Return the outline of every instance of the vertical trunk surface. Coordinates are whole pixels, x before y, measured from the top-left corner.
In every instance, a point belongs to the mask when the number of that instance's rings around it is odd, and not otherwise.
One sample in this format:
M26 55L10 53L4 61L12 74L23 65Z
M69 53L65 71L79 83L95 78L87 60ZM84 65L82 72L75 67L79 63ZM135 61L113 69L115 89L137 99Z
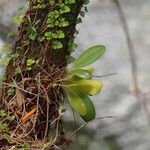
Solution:
M7 132L13 137L11 138L15 141L11 144L17 147L21 147L25 143L29 143L31 147L34 147L40 150L42 142L52 141L48 149L54 149L54 145L61 146L65 140L60 112L60 106L62 105L63 99L62 101L63 94L60 88L52 85L65 77L66 67L67 63L65 58L70 55L69 48L70 43L74 40L75 26L76 26L77 18L82 6L82 0L76 0L75 3L65 5L70 7L70 11L64 13L60 13L60 7L63 7L64 3L70 0L30 0L28 9L23 18L22 22L18 28L18 33L12 48L11 59L6 69L5 78L2 88L0 108L4 110L11 116L15 116L15 119L8 125ZM11 145L8 141L1 139L1 131L0 134L0 146L2 147ZM59 14L54 15L55 21L52 22L53 25L48 25L48 20L52 20L52 12L56 12L57 10ZM54 35L46 36L47 31ZM65 36L57 34L61 31ZM27 113L30 116L26 116ZM52 136L52 130L54 133Z

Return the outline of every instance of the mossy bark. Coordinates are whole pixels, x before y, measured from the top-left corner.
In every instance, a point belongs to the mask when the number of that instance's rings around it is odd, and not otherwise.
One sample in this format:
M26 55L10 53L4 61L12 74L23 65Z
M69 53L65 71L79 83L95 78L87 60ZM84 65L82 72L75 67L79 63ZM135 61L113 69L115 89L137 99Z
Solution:
M18 55L9 62L6 70L4 83L2 87L1 100L1 109L4 109L10 115L15 115L15 121L10 124L8 131L11 135L15 142L13 145L20 148L22 144L27 142L31 144L31 147L36 147L40 149L42 143L38 144L40 140L46 142L51 139L51 143L48 149L54 149L53 147L54 145L61 146L65 142L65 138L63 128L63 123L60 112L60 107L63 102L63 94L62 89L58 87L54 87L53 84L60 80L64 78L66 74L66 64L67 66L66 56L70 55L68 48L69 40L74 39L75 29L77 18L83 4L81 0L76 0L74 4L71 5L71 11L61 16L65 17L68 21L69 25L65 27L53 27L50 31L54 31L60 29L65 33L65 37L60 40L63 46L61 49L55 49L52 47L53 43L53 39L51 40L46 40L46 39L41 42L36 38L32 41L29 37L29 31L31 27L30 21L36 30L38 36L42 36L46 32L50 30L47 28L47 23L48 13L52 11L57 9L56 5L51 7L49 4L49 0L43 0L43 4L47 6L43 9L35 9L34 7L38 5L38 2L35 0L30 0L28 9L25 14L23 21L18 28L17 37L16 35L15 42L12 48L12 54ZM36 108L36 111L27 121L23 122L21 120L22 117L33 109ZM28 59L34 59L35 63L30 66L32 68L28 69L27 63ZM8 89L14 87L15 93L11 95L8 95ZM51 132L54 127L55 133L52 137ZM15 72L17 67L20 71L19 73ZM59 3L59 0L55 0L55 4ZM36 144L32 143L36 142ZM8 143L5 145L9 145Z

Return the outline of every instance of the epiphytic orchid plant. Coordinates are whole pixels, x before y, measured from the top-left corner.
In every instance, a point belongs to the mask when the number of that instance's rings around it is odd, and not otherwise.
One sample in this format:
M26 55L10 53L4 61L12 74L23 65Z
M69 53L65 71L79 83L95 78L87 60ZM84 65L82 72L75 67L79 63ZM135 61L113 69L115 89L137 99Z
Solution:
M62 85L61 85L64 90L66 94L67 99L74 111L78 113L82 118L83 120L87 122L91 120L95 119L96 114L95 112L95 108L93 103L91 100L91 96L98 94L101 90L103 86L103 84L101 81L97 81L92 79L93 68L83 68L93 63L97 60L102 57L105 52L105 47L101 45L97 45L88 49L81 54L79 58L78 57L72 66L68 71L67 73L67 77L62 83Z

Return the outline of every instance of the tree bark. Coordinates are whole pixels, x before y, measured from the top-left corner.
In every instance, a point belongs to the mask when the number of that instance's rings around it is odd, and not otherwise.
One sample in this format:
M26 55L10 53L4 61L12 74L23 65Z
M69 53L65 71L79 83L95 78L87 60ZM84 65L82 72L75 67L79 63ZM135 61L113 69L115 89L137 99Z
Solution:
M47 6L43 9L42 8L34 9L39 3L35 0L30 0L28 9L23 17L23 21L18 28L17 37L16 35L15 42L12 47L12 53L14 57L11 59L7 67L5 75L5 79L2 86L1 99L1 104L0 108L4 110L11 116L15 116L15 120L9 124L8 132L14 140L13 146L20 147L25 143L29 143L32 149L34 147L40 149L42 143L51 140L49 147L49 149L55 149L54 146L61 146L65 141L65 137L63 129L63 122L61 116L60 108L63 103L63 93L61 88L52 85L57 82L64 78L66 74L66 68L67 64L66 57L70 55L70 53L68 50L70 40L74 39L75 29L77 18L83 4L81 0L76 0L74 4L71 5L71 11L59 16L66 19L69 23L69 25L65 27L61 27L53 26L50 30L54 32L58 30L62 30L66 36L58 41L62 42L63 47L59 49L54 49L52 45L55 39L39 41L38 37L49 31L49 29L47 26L48 13L59 9L57 5L61 0L55 0L55 5L53 6L49 5L49 0L43 0L43 4ZM36 31L37 36L33 41L29 37L29 32L32 28L33 26ZM35 111L27 121L22 121L23 117L34 109ZM29 59L36 60L29 67L27 63ZM2 142L6 144L3 146L10 146L10 143L4 142L0 139L0 144L3 148ZM12 94L7 94L10 88L16 91ZM54 130L54 135L51 134L52 130ZM17 68L21 71L16 72Z

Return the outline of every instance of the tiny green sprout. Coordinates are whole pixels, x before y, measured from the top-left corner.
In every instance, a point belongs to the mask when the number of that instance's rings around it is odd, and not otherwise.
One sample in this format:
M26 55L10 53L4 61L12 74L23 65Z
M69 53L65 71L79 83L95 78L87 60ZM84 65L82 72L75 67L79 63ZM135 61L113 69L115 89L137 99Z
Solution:
M65 4L74 4L75 2L75 0L65 0Z
M51 142L47 142L43 144L43 148L46 149L50 146Z
M12 18L12 21L13 23L18 25L22 23L23 21L23 17L25 16L21 15L20 16L16 16Z
M37 40L40 42L44 41L45 40L45 36L38 36Z
M14 95L15 93L15 88L11 87L7 90L7 95L10 96Z
M54 41L53 44L53 48L56 49L61 49L63 47L62 43L58 41Z
M65 37L65 35L63 31L61 30L57 30L56 33L58 39L61 39Z
M2 135L3 139L7 140L11 145L12 143L13 145L14 141L11 136L7 133L5 133Z
M69 25L69 22L64 18L60 18L59 21L59 25L57 26L61 27L65 27Z
M20 67L18 66L15 70L15 74L20 74L22 72Z
M7 114L6 120L10 121L11 123L15 118L15 116L8 116Z
M59 12L56 10L52 11L48 13L48 18L53 19L57 19L59 16Z
M63 5L60 10L60 14L64 14L70 12L71 10L69 6L65 5Z
M33 6L33 9L42 9L46 8L47 5L45 4L38 4L37 6Z
M26 145L25 143L23 147L25 148L22 150L30 150L30 144L26 143Z
M37 33L35 27L31 27L28 32L29 36L29 37L31 40L35 40L38 34Z
M27 66L33 66L31 65L35 64L35 60L30 58L30 59L27 60Z
M55 2L55 0L49 0L49 4L52 6L54 6Z
M8 65L11 59L16 58L20 55L17 53L12 54L14 53L10 54L3 58L0 62L1 65L6 66Z
M47 40L51 40L53 37L53 33L51 32L46 32L44 35Z
M6 129L7 128L7 124L1 123L0 124L0 131Z
M48 18L47 21L47 26L50 28L54 27L56 25L54 25L56 21L55 20L55 19Z
M27 65L26 70L30 71L31 69L32 71L32 65L35 64L36 61L33 59L28 59L27 61Z
M4 110L0 110L0 117L5 117L7 115Z

